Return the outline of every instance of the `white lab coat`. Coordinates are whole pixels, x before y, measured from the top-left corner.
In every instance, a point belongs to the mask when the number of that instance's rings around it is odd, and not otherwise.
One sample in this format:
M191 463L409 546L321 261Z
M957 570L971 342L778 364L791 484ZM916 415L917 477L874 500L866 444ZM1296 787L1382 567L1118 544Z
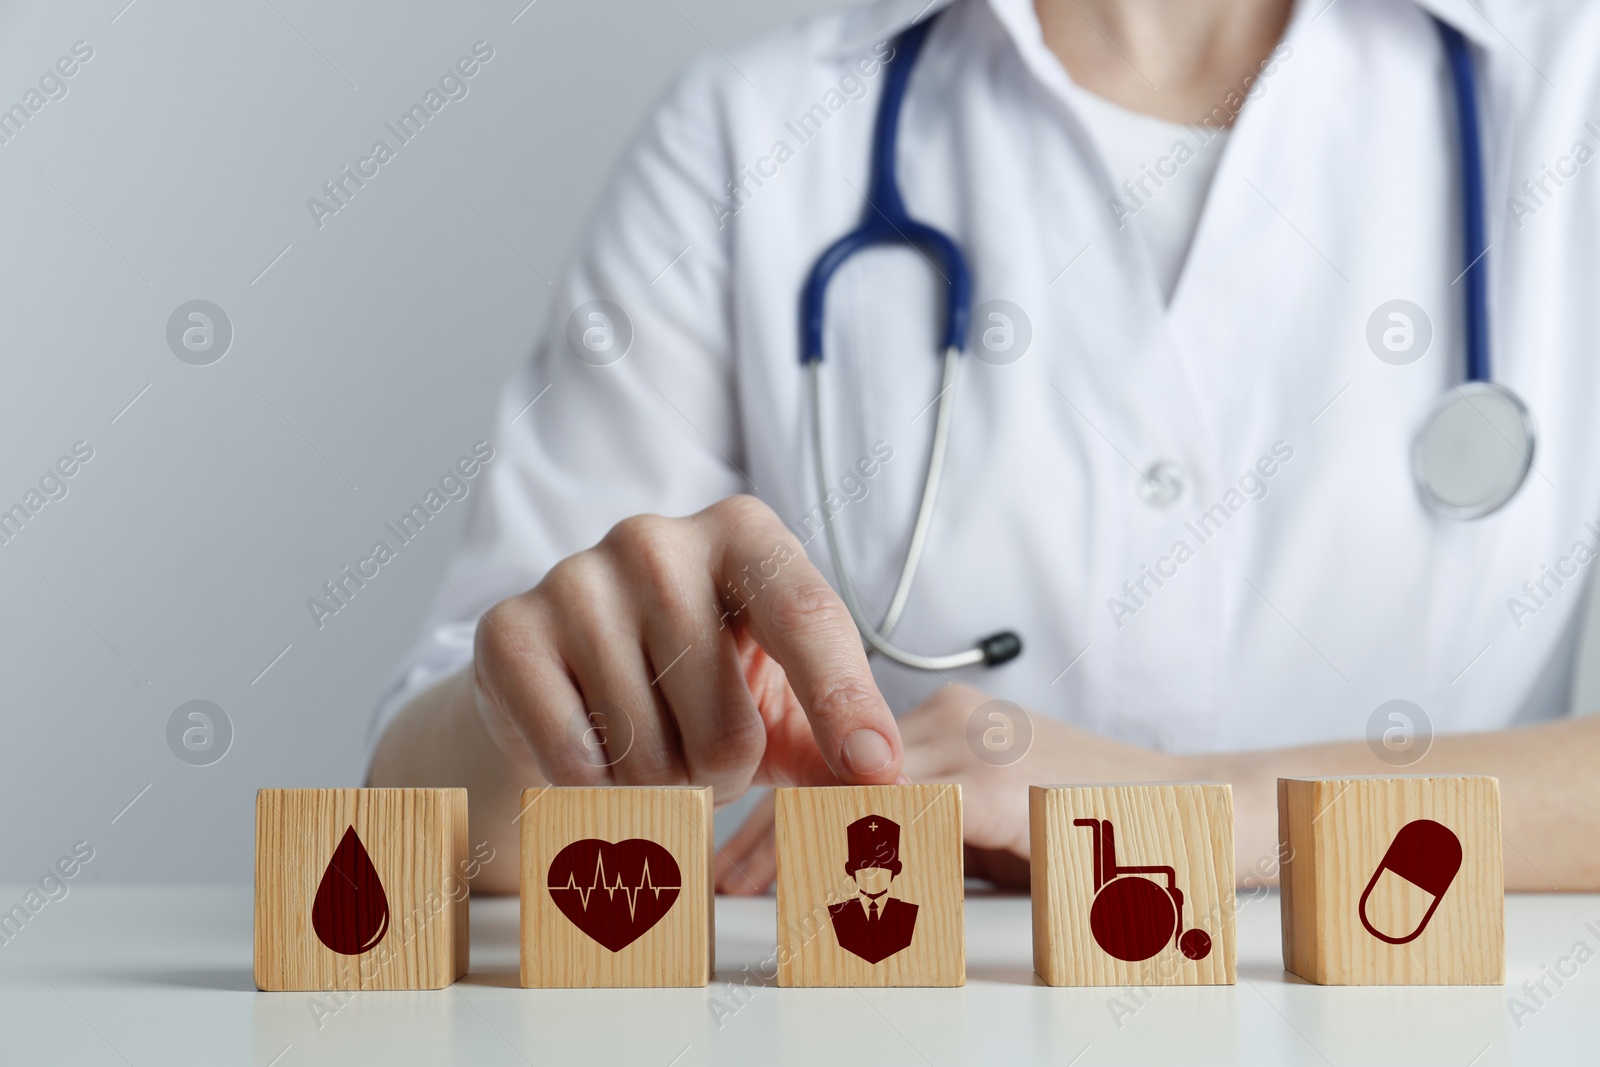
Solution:
M899 642L928 655L961 649L994 630L1016 629L1026 649L1007 666L927 675L875 659L876 678L898 712L951 679L1126 741L1176 750L1224 750L1360 737L1377 705L1397 697L1416 703L1439 732L1498 728L1564 714L1600 505L1600 167L1574 145L1600 151L1600 4L1492 3L1487 16L1464 0L1346 0L1298 5L1273 68L1260 76L1232 131L1177 290L1166 307L1142 246L1110 204L1128 175L1110 175L1073 110L1067 75L1044 45L1027 0L956 0L929 36L906 101L897 159L908 210L957 238L973 265L976 304L1004 299L1022 310L1032 339L1014 362L964 358L946 480ZM893 0L818 17L692 64L659 104L613 178L561 285L545 340L507 388L468 527L425 628L377 710L374 732L418 689L467 662L478 611L537 583L547 568L634 512L685 515L734 492L758 494L801 535L814 562L833 573L816 525L803 374L798 364L797 292L816 255L861 218L884 43L923 9L922 0ZM931 436L940 287L919 255L899 248L857 257L832 284L828 304L829 479L854 577L866 603L886 605L912 521ZM1525 398L1539 424L1536 470L1511 504L1481 522L1441 520L1419 504L1409 464L1411 440L1439 395L1462 376L1460 173L1450 84L1430 12L1462 30L1477 59L1486 173L1493 375ZM1427 353L1407 366L1380 361L1367 343L1369 318L1394 298L1421 306L1433 330ZM598 298L623 308L633 337L625 355L587 350L568 313ZM1163 459L1183 469L1181 496L1166 508L1141 500L1139 472Z

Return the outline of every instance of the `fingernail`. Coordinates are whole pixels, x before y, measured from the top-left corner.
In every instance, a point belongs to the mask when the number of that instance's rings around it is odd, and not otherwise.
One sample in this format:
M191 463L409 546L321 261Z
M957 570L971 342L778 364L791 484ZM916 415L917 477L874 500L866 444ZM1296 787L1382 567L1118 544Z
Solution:
M897 785L909 785L913 784L911 780L906 774L902 773L896 780L894 784Z
M847 735L842 746L842 759L847 769L854 775L868 776L881 772L889 763L892 758L892 749L888 741L880 733L863 727Z

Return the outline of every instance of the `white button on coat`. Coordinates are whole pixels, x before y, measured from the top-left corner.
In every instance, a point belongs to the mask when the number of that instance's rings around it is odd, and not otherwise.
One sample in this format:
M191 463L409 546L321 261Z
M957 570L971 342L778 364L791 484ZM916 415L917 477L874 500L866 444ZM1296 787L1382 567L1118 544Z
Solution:
M1166 508L1174 504L1182 495L1185 485L1185 479L1182 467L1172 460L1158 460L1139 476L1136 482L1139 498L1153 507Z
M975 271L974 305L1003 300L1024 312L1031 337L1020 358L964 360L945 483L899 643L931 654L960 649L995 630L1016 629L1025 651L1006 667L931 677L876 660L877 678L897 711L958 678L1036 711L1134 742L1190 750L1262 747L1361 736L1372 710L1392 698L1415 702L1439 731L1490 729L1564 713L1584 589L1600 539L1600 359L1600 174L1596 170L1600 4L1369 0L1300 4L1271 64L1230 107L1240 107L1170 302L1125 217L1131 205L1085 131L1067 74L1045 46L1027 0L956 0L931 33L909 88L897 157L908 210L958 239ZM424 633L380 705L374 731L417 689L468 661L478 609L534 585L549 567L634 512L688 513L735 492L767 500L831 575L813 484L797 325L798 290L816 254L860 219L886 42L924 8L909 0L827 14L692 65L662 101L615 174L560 288L546 338L503 395L492 462ZM855 257L832 284L828 304L829 495L864 602L885 605L915 516L939 371L935 275L916 253L896 248ZM1492 374L1525 398L1541 429L1536 471L1510 505L1477 523L1442 520L1420 505L1408 461L1413 437L1438 396L1462 377L1460 172L1449 80L1432 14L1462 30L1478 64L1487 184ZM605 366L570 349L568 313L601 298L623 310L633 333L627 356ZM1423 357L1397 365L1368 346L1368 319L1393 300L1411 301L1427 318L1432 340ZM1184 493L1166 510L1143 505L1129 486L1156 457L1182 457Z

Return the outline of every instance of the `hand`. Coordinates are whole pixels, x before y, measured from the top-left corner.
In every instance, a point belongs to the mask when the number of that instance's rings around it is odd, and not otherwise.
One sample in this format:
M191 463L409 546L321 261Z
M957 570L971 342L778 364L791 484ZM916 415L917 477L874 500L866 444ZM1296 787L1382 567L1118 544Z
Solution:
M996 698L967 684L944 686L900 719L907 777L916 782L961 782L969 874L1010 887L1025 886L1030 845L1028 789L1030 785L1169 780L1180 775L1180 758L1115 741L1043 715L1024 711L1032 728L1032 744L1012 762L996 764L983 759L968 743L967 725L974 711Z
M713 785L719 804L737 798L752 784L882 784L899 779L902 757L899 731L871 676L858 634L845 607L777 516L754 497L731 497L685 519L639 516L621 522L595 547L563 560L533 590L501 602L485 614L476 631L473 698L491 738L517 762L558 785L695 783Z
M905 776L914 782L959 782L963 788L964 827L968 874L1008 887L1026 888L1030 849L1028 787L1034 784L1159 781L1186 777L1183 758L1127 745L1035 713L1028 715L1034 736L1027 752L1011 765L995 765L980 758L967 743L967 724L973 712L994 697L966 684L953 684L940 689L898 720L905 748ZM775 851L772 841L772 810L770 798L757 807L718 853L715 883L718 892L739 894L765 891L775 875Z

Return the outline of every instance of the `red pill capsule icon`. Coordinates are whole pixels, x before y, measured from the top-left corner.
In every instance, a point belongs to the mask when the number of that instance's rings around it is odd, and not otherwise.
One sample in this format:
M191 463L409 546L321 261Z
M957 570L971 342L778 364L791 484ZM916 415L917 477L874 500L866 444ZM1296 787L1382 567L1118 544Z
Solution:
M1408 943L1422 934L1459 871L1463 854L1459 839L1450 829L1433 820L1419 819L1408 823L1397 833L1363 893L1358 904L1360 921L1371 935L1389 944L1400 945ZM1368 901L1386 869L1432 898L1421 919L1408 934L1396 936L1382 932L1370 921L1367 912Z

